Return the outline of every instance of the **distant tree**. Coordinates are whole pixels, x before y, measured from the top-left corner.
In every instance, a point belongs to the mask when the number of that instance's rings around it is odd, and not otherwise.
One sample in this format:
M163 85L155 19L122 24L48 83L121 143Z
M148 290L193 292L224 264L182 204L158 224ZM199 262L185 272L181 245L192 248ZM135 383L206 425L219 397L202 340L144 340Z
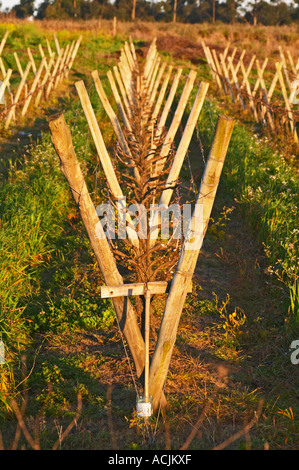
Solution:
M217 14L216 19L225 23L231 23L237 20L240 16L238 10L240 6L240 1L236 0L228 0L225 2L220 3L217 7Z
M295 4L292 12L292 20L296 22L299 22L299 0L295 0Z
M251 8L245 12L245 18L255 26L259 23L265 25L278 25L289 24L292 20L292 16L294 9L292 5L280 0L273 0L269 2L264 0L254 0L247 5Z
M17 18L25 18L33 15L34 11L34 5L35 1L33 0L20 0L20 3L14 6L11 10L15 12Z

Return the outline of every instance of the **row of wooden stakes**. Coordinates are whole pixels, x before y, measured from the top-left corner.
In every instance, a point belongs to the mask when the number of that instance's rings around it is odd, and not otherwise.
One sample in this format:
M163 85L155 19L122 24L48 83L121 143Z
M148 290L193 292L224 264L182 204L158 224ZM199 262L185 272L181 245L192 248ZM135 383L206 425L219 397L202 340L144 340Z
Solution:
M68 182L95 254L106 285L102 287L101 297L111 297L118 323L130 350L138 378L144 375L144 395L146 400L152 397L154 411L166 405L164 387L180 320L186 297L190 290L190 286L209 220L234 125L234 119L228 116L218 116L213 141L203 175L194 210L173 277L170 283L163 281L148 282L143 284L125 284L123 277L120 273L114 256L99 220L94 203L90 196L73 146L71 134L63 115L51 117L49 124L53 143L60 160L62 170ZM178 69L172 78L173 67L164 63L159 54L154 40L150 46L144 61L138 61L133 42L127 42L121 52L119 63L107 73L114 102L109 100L96 70L92 72L94 83L104 108L115 132L119 144L127 156L128 163L131 159L130 142L126 137L126 129L130 130L130 117L134 109L133 103L137 96L143 95L144 117L150 109L147 125L149 132L161 133L167 121L171 120L162 145L159 149L161 158L158 170L154 167L153 172L158 172L169 157L170 150L182 120L197 75L195 70L190 70L176 108L174 100L183 69ZM173 159L159 205L169 206L173 192L173 185L178 181L183 163L208 90L208 83L201 82ZM100 127L83 81L75 84L112 197L123 202L123 192L104 141ZM154 353L151 362L149 355L149 305L151 296L168 292L164 313ZM145 295L145 324L144 335L140 330L135 309L129 298L130 295ZM138 250L140 241L134 225L128 216L127 221L127 234L133 250ZM159 235L159 219L154 223L150 241L153 251ZM203 233L198 234L194 228L202 209ZM189 242L196 237L196 248L191 250ZM134 165L130 165L134 178L138 178ZM118 112L113 111L117 107Z
M80 45L82 36L63 47L60 46L57 36L54 36L56 52L52 50L49 40L46 38L47 50L47 54L44 50L42 44L38 44L39 55L34 56L29 46L27 49L28 61L25 68L22 67L20 59L16 51L14 57L17 69L14 72L12 68L6 68L5 59L5 55L2 54L9 32L7 30L0 44L0 67L2 78L2 82L0 85L0 97L5 95L5 89L9 98L5 102L5 109L1 112L2 118L5 123L4 128L8 129L13 119L15 120L19 109L21 118L27 114L30 104L34 103L34 106L38 106L43 97L46 101L49 97L51 92L57 88L58 84L68 77ZM12 90L11 80L14 75L18 78L16 88ZM32 77L29 76L32 71Z
M280 119L278 126L287 125L287 129L291 132L294 142L298 144L298 133L296 127L296 113L294 113L293 106L294 99L299 87L299 57L296 63L288 50L285 55L281 47L279 47L280 61L276 61L274 74L269 68L269 59L267 56L262 63L256 58L256 54L251 56L248 66L246 67L244 63L245 50L240 51L235 47L231 50L229 42L224 51L218 54L215 49L210 49L203 40L202 44L206 59L208 64L214 81L220 91L230 96L233 102L239 102L244 110L248 108L252 113L256 122L267 126L273 134L277 131L277 123L275 119L276 114ZM275 103L272 102L274 97L276 98ZM262 97L258 97L259 90L261 96Z

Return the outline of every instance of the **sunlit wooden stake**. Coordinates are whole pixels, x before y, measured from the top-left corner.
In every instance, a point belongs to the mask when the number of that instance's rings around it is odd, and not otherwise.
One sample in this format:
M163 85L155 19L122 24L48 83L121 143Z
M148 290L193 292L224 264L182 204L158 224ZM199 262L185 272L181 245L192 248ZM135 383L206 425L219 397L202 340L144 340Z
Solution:
M187 292L187 285L194 272L201 246L208 224L220 178L230 140L234 125L234 120L227 116L219 116L212 145L203 177L202 182L194 212L189 225L190 229L190 236L195 240L195 245L194 249L190 249L190 238L186 237L180 256L175 273L172 280L169 294L167 298L164 313L162 320L158 339L150 367L149 388L149 393L153 398L153 408L155 412L159 407L161 395L168 371L169 366L174 344L176 339L177 331ZM202 233L197 233L195 222L199 215L198 210L202 207Z
M123 285L123 279L117 268L116 262L104 232L96 210L90 196L73 146L71 133L65 121L64 116L61 114L53 116L49 119L49 125L53 144L61 163L61 169L65 176L72 192L73 197L87 232L92 247L106 284L110 286L118 286ZM126 339L132 355L136 369L137 375L140 377L144 370L144 342L138 325L136 312L129 299L123 296L111 299L112 301L120 328Z

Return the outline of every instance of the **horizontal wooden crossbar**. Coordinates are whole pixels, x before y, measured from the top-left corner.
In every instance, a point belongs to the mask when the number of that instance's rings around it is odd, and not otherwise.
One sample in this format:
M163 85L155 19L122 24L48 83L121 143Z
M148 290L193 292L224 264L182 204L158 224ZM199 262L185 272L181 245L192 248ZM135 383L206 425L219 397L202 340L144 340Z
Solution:
M145 295L146 289L152 294L163 294L168 292L170 287L171 281L153 281L146 283L136 283L126 284L114 286L101 286L101 298L107 298L127 296L140 295ZM192 283L191 281L187 292L192 292Z

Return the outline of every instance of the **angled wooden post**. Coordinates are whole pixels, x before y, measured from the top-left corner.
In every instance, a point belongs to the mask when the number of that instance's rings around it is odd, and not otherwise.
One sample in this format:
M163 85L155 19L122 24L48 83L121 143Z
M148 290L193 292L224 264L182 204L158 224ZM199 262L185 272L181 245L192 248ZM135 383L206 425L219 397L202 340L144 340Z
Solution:
M73 147L72 137L63 115L57 115L50 118L49 123L52 141L61 163L61 168L69 184L75 202L78 208L104 279L107 285L118 286L123 284L123 279L117 268L116 263L93 203L91 199ZM135 364L137 375L140 377L144 369L144 342L138 324L135 310L128 298L120 297L111 299L113 304L121 330L125 337L129 347Z
M99 77L98 71L96 70L91 73L95 84L96 89L101 100L103 106L109 118L119 142L124 152L127 156L131 163L135 163L133 161L131 152L127 142L124 136L118 119L112 107L109 102ZM138 170L136 166L134 166L133 171L134 171L134 175L137 181L140 181L140 175Z
M0 86L0 97L1 99L4 95L5 90L9 83L9 79L10 79L12 73L12 69L8 69L3 80L3 81Z
M59 65L57 76L54 85L54 90L62 80L64 76L65 63L68 53L70 46L70 44L67 44L66 49L65 47L64 53L61 60L60 67Z
M137 65L137 59L135 47L131 36L129 36L130 49L132 54L132 56L134 60L135 65Z
M187 287L189 280L193 274L201 247L203 237L207 228L221 173L234 125L234 120L226 116L219 116L213 141L203 178L195 209L190 224L190 238L186 237L176 270L172 280L169 294L167 298L164 313L162 320L157 343L150 367L149 388L149 393L153 398L153 409L157 410L159 407L161 395L167 375L181 315L184 305L187 293ZM198 233L195 223L200 211L201 207L203 216L202 221L203 233ZM195 236L195 249L189 249L189 243Z
M274 131L275 127L272 116L269 110L269 106L268 95L265 83L263 76L263 71L261 68L258 60L256 60L258 75L266 104L266 106L262 106L262 120L264 117L266 113L267 115L268 120L272 131Z
M162 79L163 74L167 65L166 62L163 62L160 68L155 82L153 86L149 100L149 106L153 106L154 102L156 98L156 94L157 94L160 83Z
M178 147L165 184L165 188L162 193L159 201L158 210L154 213L151 224L150 243L150 249L155 245L159 233L160 213L161 209L168 207L173 193L173 188L176 183L180 173L188 148L197 122L208 90L209 84L206 82L202 82L199 88L190 114L183 133L180 143Z
M6 42L9 32L10 31L6 30L0 44L0 57L1 55Z
M254 63L256 58L256 55L253 55L247 68L246 70L243 61L242 59L240 63L240 64L243 75L243 80L241 84L241 89L245 86L247 86L249 76Z
M173 102L180 78L183 70L182 69L178 69L175 76L169 93L164 107L156 130L156 135L158 138L161 134L166 122L168 115L169 112Z
M15 109L19 100L22 91L26 83L27 76L29 72L32 65L33 64L29 61L23 74L15 95L13 105L8 114L5 124L5 128L6 130L9 126L12 118L13 118L15 111Z
M55 63L55 65L51 74L46 91L46 98L47 100L53 87L53 83L58 70L59 65L61 60L62 55L62 51L60 51L60 54L59 54Z
M285 85L281 71L281 63L276 62L275 64L278 75L279 80L285 104L285 108L286 108L289 121L289 123L291 130L295 143L298 143L298 137L294 120L293 113L291 109L291 106L288 97Z
M250 84L248 80L248 76L244 66L243 61L241 61L241 70L243 74L243 84L241 85L245 84L246 90L248 96L249 104L251 110L254 115L256 122L259 122L257 113L251 90Z
M30 62L31 60L32 65L32 69L35 76L37 73L37 69L34 58L32 54L31 50L28 46L27 51L27 52Z
M177 131L179 126L186 106L191 92L193 87L197 72L193 70L191 70L186 81L185 85L175 112L170 126L166 136L163 143L160 153L161 160L157 162L156 167L155 174L159 174L165 164L166 158L169 152Z
M58 39L56 35L57 34L52 35L54 36L54 40L58 56L59 55L60 55L61 50Z
M22 78L24 71L23 73L23 69L20 62L17 52L13 52L15 53L13 54L16 62L19 73Z
M14 98L10 84L10 81L11 73L8 74L9 68L7 72L2 59L0 55L0 64L1 72L3 76L3 80L7 79L6 80L6 87L8 91L10 98L11 103L13 106ZM15 108L14 111L15 113ZM9 78L8 76L9 74Z
M224 77L226 81L227 86L230 92L231 98L234 103L235 101L235 99L234 94L232 89L228 72L225 61L224 57L221 53L220 55L220 59L223 71L224 71Z
M79 36L79 37L76 42L72 51L67 68L65 75L65 78L68 78L69 73L72 68L73 64L77 54L82 40L82 36Z
M287 86L288 84L289 89L291 89L291 83L288 72L286 62L285 56L282 49L281 45L278 46L281 59L283 66L283 70L285 75Z
M216 66L210 50L208 46L205 45L204 41L202 41L202 45L206 58L208 65L209 65L212 76L217 85L220 90L222 89L222 84L219 75L218 75Z
M76 88L93 138L96 148L112 194L114 198L119 200L121 205L125 204L123 193L119 184L109 155L107 151L96 117L83 81L80 81L75 83ZM123 206L128 224L126 228L129 240L138 251L139 248L139 241L138 236L135 230L130 216L125 207Z
M246 51L247 50L243 49L239 59L236 65L235 70L236 75L237 75L241 66L241 61L243 61L244 56L246 52Z
M21 114L21 116L25 116L25 114L26 114L33 95L38 85L41 75L45 62L45 60L47 59L43 58L38 69L33 82L29 93L25 101Z
M41 84L39 88L40 88L37 94L35 101L35 106L38 106L43 93L44 89L49 78L50 77L51 69L54 63L54 55L51 56L46 72L44 76Z
M123 84L121 76L119 70L117 66L114 66L113 69L117 84L118 84L125 108L126 108L126 112L129 118L132 118L132 112L131 105L127 96L125 88Z
M170 65L164 78L163 83L160 90L152 115L152 120L156 120L159 114L166 92L169 82L173 68L174 67Z
M117 105L119 113L124 124L126 128L130 131L132 131L132 129L128 118L120 97L114 78L112 72L109 70L107 73L107 75L113 95Z
M220 80L224 93L227 94L227 89L224 73L221 68L217 55L216 51L213 48L212 52L214 63L216 67L216 71Z
M297 73L293 59L293 58L289 50L285 51L287 52L287 54L290 64L292 71L294 74L295 76Z
M235 85L237 92L237 99L239 99L241 103L243 109L245 109L245 105L243 99L237 77L234 66L232 61L232 57L230 55L228 58L229 67L231 71L234 85Z
M51 46L48 39L46 37L46 41L48 52L50 57L52 56L53 52L51 48Z

